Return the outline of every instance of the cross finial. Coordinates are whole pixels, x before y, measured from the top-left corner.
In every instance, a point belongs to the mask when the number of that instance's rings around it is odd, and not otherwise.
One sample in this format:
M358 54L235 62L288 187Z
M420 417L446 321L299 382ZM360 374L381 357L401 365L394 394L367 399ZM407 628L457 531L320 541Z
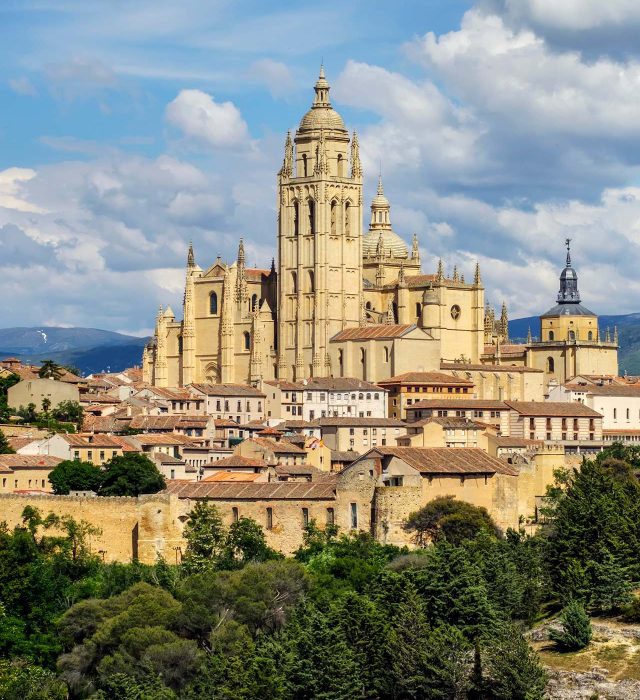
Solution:
M571 238L565 238L565 243L567 250L566 265L567 267L571 266L570 249Z

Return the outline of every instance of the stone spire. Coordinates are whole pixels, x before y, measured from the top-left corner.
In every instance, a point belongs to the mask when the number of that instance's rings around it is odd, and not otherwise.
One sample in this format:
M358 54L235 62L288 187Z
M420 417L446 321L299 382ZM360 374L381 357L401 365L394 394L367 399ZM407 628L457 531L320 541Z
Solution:
M480 285L481 283L481 279L480 266L479 262L476 262L474 278L474 284L476 285Z
M359 152L359 143L357 134L354 129L351 145L351 178L362 178L362 169Z
M444 265L442 260L440 257L438 264L437 272L436 276L438 281L440 281L440 282L444 280Z
M454 282L459 282L459 277L457 265L454 265L452 278Z
M248 297L248 289L246 280L245 259L245 251L243 238L240 238L237 258L236 285L235 298L236 302L245 302Z
M284 158L282 167L280 171L280 175L285 178L290 178L293 174L293 145L290 132L288 130L285 145Z
M188 250L187 265L188 268L190 269L195 267L195 258L192 241L190 242Z
M412 246L411 259L419 263L419 247L417 234L413 233Z
M330 85L326 79L323 64L321 64L318 79L314 87L315 94L312 107L321 108L331 107L329 96Z
M314 169L314 175L328 174L329 168L326 147L326 141L324 131L321 127L320 132L320 137L316 149L316 157Z
M398 286L406 286L406 278L405 274L404 261L401 261L398 276Z
M182 339L182 385L185 386L195 382L195 367L196 363L195 352L195 319L194 296L194 280L193 269L195 266L192 247L190 245L188 267L186 277L183 310Z
M501 312L500 325L500 332L504 342L508 341L508 315L506 303L503 301Z
M386 324L391 325L395 324L395 315L392 300L389 300L388 305L385 322Z

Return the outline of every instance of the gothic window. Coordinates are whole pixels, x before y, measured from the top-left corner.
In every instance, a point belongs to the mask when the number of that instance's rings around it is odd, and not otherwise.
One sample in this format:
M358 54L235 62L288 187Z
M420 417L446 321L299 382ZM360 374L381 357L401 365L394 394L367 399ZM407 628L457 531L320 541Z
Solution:
M183 338L182 336L178 336L178 353L181 354L183 353Z
M554 360L552 357L548 357L547 360L547 372L549 373L553 373L554 371L554 367L555 365Z
M293 224L294 234L297 236L299 232L299 204L296 200L294 203L293 218Z
M307 155L303 153L302 157L303 169L303 177L307 177L308 176L307 167Z
M421 303L417 301L416 306L416 317L419 318L420 318L422 309L421 307Z
M308 207L309 229L309 233L313 235L316 231L315 226L315 203L313 199L308 199Z
M569 340L571 341L575 341L575 332L572 330L570 330L569 333Z
M315 291L314 276L314 272L311 270L309 270L309 289L310 293Z
M258 299L258 298L257 294L253 294L251 298L250 307L250 311L253 311L257 309Z
M351 220L350 203L346 201L344 212L344 232L347 237L351 235L350 227L351 223L350 218Z
M337 205L335 200L331 202L330 217L330 231L331 235L336 235L336 219Z
M297 293L297 274L296 272L292 272L292 289L293 293Z
M393 311L393 315L394 323L398 324L398 310L397 303L393 301L392 305Z
M384 350L384 362L387 363L389 362L389 351L388 347L385 347Z
M343 351L341 348L338 352L338 361L340 372L340 376L343 376Z
M243 334L244 342L244 349L246 350L250 350L251 344L251 334L247 331L246 330Z
M549 331L549 341L553 341L554 339L554 333L553 331Z
M360 359L362 367L362 377L365 381L366 379L366 373L367 375L366 366L366 350L363 348L361 348L361 357Z
M593 333L594 332L590 331L588 333L588 339L589 341L593 340Z
M344 174L343 169L344 164L342 155L338 153L337 160L337 173L338 177L343 177Z
M218 312L218 300L216 292L211 292L209 299L209 309L211 315L216 315Z

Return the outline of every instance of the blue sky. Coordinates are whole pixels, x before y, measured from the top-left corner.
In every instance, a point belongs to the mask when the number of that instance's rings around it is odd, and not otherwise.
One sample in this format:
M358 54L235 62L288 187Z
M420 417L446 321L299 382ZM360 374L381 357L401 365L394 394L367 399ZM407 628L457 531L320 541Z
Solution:
M477 0L306 2L115 0L4 0L0 9L0 292L5 302L1 325L88 325L136 333L149 331L158 303L180 304L186 245L193 239L200 265L209 265L218 253L230 260L242 234L252 263L268 264L275 248L275 178L287 129L294 129L310 103L320 60L324 61L334 104L349 126L360 132L368 198L381 165L395 229L406 239L419 234L425 270L435 269L439 257L470 272L480 259L488 298L497 305L506 299L514 316L540 313L553 304L565 237L572 237L583 299L597 312L624 313L640 310L640 192L638 166L640 159L640 50L634 41L640 26L640 4L632 0Z

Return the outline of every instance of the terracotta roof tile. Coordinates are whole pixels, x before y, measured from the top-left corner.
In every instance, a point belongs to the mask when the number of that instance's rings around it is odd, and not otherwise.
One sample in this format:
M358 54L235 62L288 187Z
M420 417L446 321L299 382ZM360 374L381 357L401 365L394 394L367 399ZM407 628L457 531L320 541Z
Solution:
M407 412L418 409L444 409L479 410L484 409L505 411L509 408L506 403L498 400L478 399L468 399L464 398L456 399L450 399L427 399L421 400L414 404L406 407Z
M190 385L193 389L202 393L208 396L244 396L249 397L264 398L265 394L256 388L247 385L239 384L205 384L200 383Z
M421 473L426 474L491 474L500 473L515 476L519 474L518 470L504 461L489 455L481 449L475 448L425 448L403 447L383 447L375 447L361 458L364 459L369 455L376 452L385 456L397 457Z
M16 468L37 468L48 467L53 468L63 461L61 458L48 455L32 455L10 454L0 454L0 469L8 470L12 470Z
M544 402L506 401L506 405L521 415L530 416L575 417L587 417L602 418L601 414L579 402Z
M391 324L368 324L363 326L346 328L333 336L329 342L333 342L351 340L376 339L388 339L401 337L411 330L418 327L414 324L395 325Z
M287 441L277 442L273 440L266 438L252 437L245 442L251 442L271 451L275 454L306 454L305 450Z
M391 418L359 417L326 417L315 419L314 424L320 427L351 427L405 427L405 423L399 419Z
M256 467L267 468L267 464L262 458L249 458L238 455L232 455L204 465L204 468L220 468L224 469L235 468L258 468Z
M222 500L335 500L335 492L336 486L334 481L308 482L282 481L261 483L199 482L179 481L175 480L167 482L166 492L174 494L180 498Z
M232 472L224 471L219 471L201 480L204 482L253 482L264 477L260 473L248 472L242 472L236 471Z
M543 373L543 370L529 367L508 365L480 364L473 364L446 362L441 362L440 367L442 370L466 372L467 371L505 372L518 373Z
M384 380L380 380L379 384L383 386L393 384L417 384L473 387L474 385L472 381L440 372L407 372Z

